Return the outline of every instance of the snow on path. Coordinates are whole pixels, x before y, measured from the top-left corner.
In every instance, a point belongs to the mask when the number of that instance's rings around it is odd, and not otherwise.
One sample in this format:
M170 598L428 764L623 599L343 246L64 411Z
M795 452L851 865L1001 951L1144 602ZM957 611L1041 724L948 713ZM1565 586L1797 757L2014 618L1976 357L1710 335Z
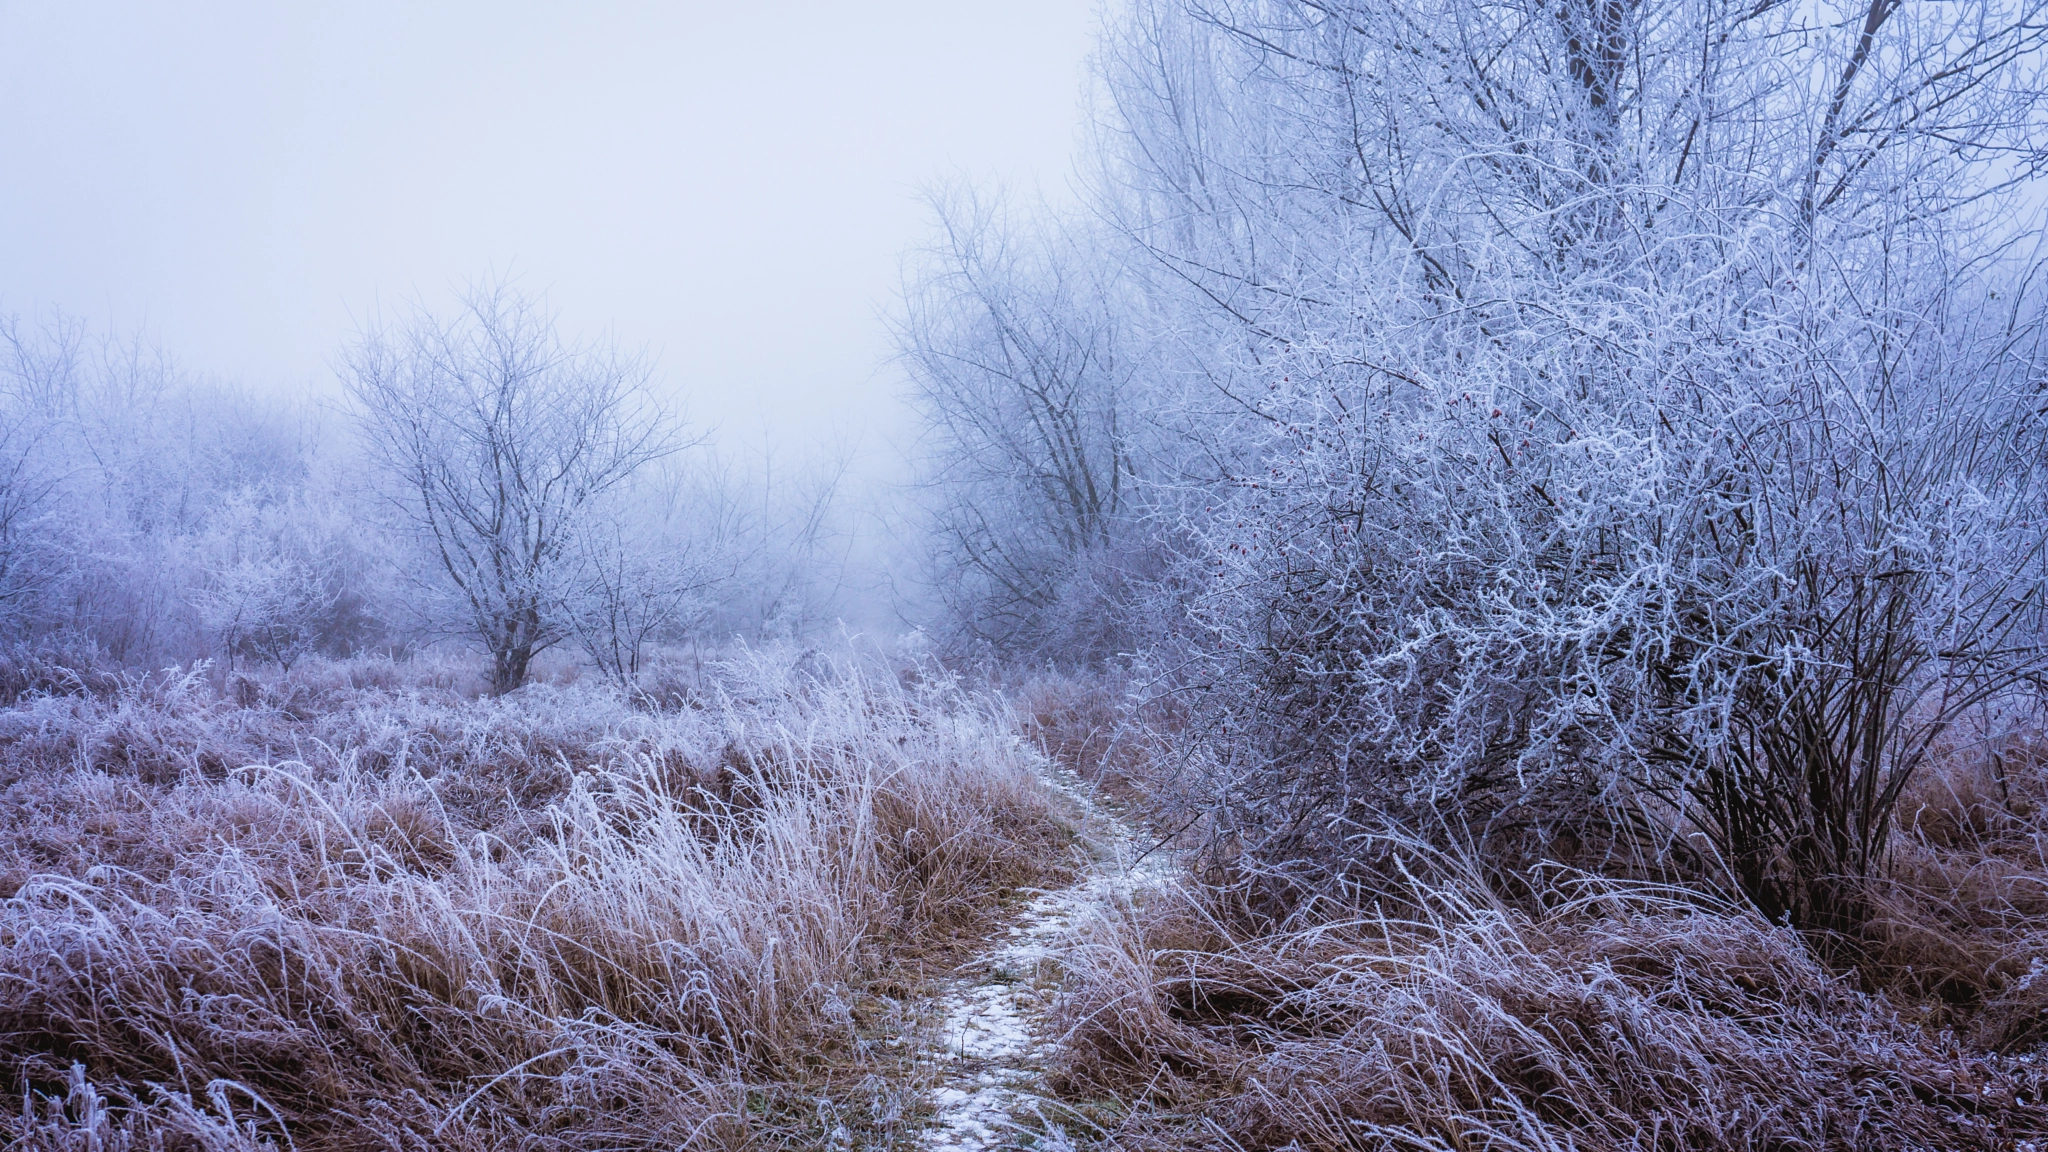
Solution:
M1048 769L1047 784L1072 798L1086 812L1097 856L1080 880L1067 888L1039 892L1010 931L961 968L962 974L936 1002L944 1020L937 1058L946 1064L939 1088L932 1094L937 1116L920 1143L929 1152L972 1152L1001 1147L1020 1119L1037 1113L1042 1074L1055 1046L1045 1032L1045 1021L1056 993L1058 941L1086 912L1162 883L1170 868L1165 850L1134 859L1151 846L1126 822L1092 797L1089 788L1068 770Z

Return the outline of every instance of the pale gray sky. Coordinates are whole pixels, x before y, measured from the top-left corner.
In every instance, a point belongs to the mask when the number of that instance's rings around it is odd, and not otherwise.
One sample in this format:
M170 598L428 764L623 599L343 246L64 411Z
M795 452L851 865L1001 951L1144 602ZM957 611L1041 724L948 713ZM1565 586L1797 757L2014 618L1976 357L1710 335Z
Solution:
M1094 0L548 4L459 0L356 0L350 3L0 1L0 310L29 314L51 306L124 329L145 328L191 369L263 387L327 390L335 352L357 319L411 298L444 301L451 286L498 269L549 295L570 330L613 330L626 345L647 345L694 415L742 438L758 438L763 416L801 441L897 418L879 310L894 291L899 253L924 235L919 185L961 171L1063 193L1078 123L1081 70L1095 28Z

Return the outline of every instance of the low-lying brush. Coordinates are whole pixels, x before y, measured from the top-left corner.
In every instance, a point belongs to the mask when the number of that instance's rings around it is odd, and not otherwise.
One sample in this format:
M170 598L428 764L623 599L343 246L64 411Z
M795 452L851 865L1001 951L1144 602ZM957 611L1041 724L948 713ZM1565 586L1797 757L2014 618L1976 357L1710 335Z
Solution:
M1071 838L1061 813L1034 780L1031 755L991 704L939 686L911 692L850 665L807 676L762 658L726 667L693 708L653 713L592 684L465 702L416 685L333 683L287 710L187 683L90 698L38 698L1 718L0 1045L20 1101L4 1130L23 1147L582 1148L737 1146L822 1140L836 1127L869 1128L882 1140L917 1123L887 1040L892 985L933 941L981 929L1008 891L1061 874Z
M1815 962L1800 935L1743 910L1707 905L1677 890L1558 874L1539 885L1539 911L1504 905L1471 873L1415 848L1399 909L1308 907L1282 925L1260 920L1223 889L1177 890L1089 924L1076 944L1060 1016L1066 1034L1061 1079L1079 1114L1121 1148L1484 1149L2000 1149L2048 1130L2037 1079L2022 1066L1970 1054L1957 1040L1900 1019L1885 999L1860 992Z
M1952 755L1915 779L1901 807L1900 826L1885 873L1871 886L1872 919L1860 942L1861 972L1869 984L1889 990L1898 1002L1918 1008L1930 1026L1953 1028L1978 1048L2001 1053L2024 1053L2048 1042L2048 747L2032 732L2003 742L1997 755Z

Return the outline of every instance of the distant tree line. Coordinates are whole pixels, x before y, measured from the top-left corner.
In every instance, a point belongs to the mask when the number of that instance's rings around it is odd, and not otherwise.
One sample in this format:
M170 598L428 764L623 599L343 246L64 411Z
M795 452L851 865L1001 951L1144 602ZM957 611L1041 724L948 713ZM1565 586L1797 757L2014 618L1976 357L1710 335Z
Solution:
M70 317L0 316L0 642L71 660L145 667L212 659L218 668L290 668L305 657L401 652L451 641L484 653L495 692L519 687L537 654L562 647L604 674L630 681L662 645L775 634L812 627L837 605L832 538L839 471L820 467L771 487L766 469L720 452L657 401L652 370L606 343L572 343L539 301L497 283L472 290L453 314L413 313L359 335L341 356L341 402L323 405L210 382L186 372L141 337L114 338Z

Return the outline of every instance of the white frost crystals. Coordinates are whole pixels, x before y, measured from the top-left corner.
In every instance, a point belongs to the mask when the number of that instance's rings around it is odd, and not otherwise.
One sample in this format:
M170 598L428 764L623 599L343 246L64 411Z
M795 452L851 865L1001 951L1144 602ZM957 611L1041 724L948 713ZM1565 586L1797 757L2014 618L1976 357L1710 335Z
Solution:
M1068 888L1038 893L1010 931L961 968L962 975L936 1003L943 1020L934 1058L942 1063L941 1085L934 1093L935 1121L921 1145L932 1152L968 1152L1008 1146L1026 1118L1047 1118L1040 1086L1045 1064L1056 1046L1043 1027L1056 995L1062 939L1089 917L1165 884L1169 869L1165 849L1147 854L1139 836L1126 822L1091 799L1071 772L1049 771L1048 785L1073 798L1087 813L1095 839L1095 858L1084 877Z

